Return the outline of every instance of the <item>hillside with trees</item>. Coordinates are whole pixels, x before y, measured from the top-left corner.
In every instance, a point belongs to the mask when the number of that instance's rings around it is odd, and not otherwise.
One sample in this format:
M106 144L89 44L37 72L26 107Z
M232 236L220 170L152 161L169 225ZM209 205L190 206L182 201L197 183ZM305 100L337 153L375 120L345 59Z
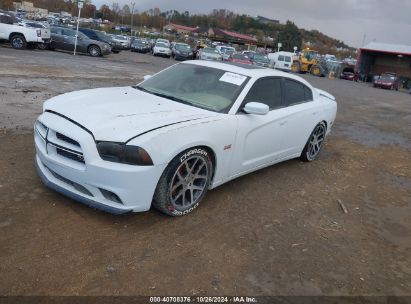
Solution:
M256 36L259 41L264 44L276 46L278 42L282 42L282 50L291 51L295 45L299 48L308 47L316 49L322 53L326 53L345 56L353 53L355 50L339 40L330 37L317 30L308 31L297 27L292 21L288 21L284 24L268 24L260 23L257 19L247 15L241 14L225 9L214 9L208 14L197 14L191 15L189 11L180 12L176 10L171 10L163 11L159 8L155 8L145 11L139 11L136 6L133 16L134 26L160 29L169 22L194 27L205 28L214 27L229 30L237 32ZM88 0L82 11L82 17L89 18L100 18L104 20L108 20L116 24L131 25L131 9L129 5L120 6L117 2L113 2L110 6L104 4L98 9L93 5L91 0ZM77 7L75 1L71 0L32 0L35 6L54 12L66 11L76 15L77 11ZM0 6L4 9L12 9L12 4L13 0L0 0Z

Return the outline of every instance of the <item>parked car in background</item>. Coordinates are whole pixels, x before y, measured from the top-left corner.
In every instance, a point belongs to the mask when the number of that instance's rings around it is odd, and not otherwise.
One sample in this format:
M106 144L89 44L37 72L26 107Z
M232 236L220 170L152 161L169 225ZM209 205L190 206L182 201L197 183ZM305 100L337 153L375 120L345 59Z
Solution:
M349 72L345 71L340 74L340 79L352 81L354 81L355 77L355 74L353 72Z
M293 62L293 58L292 60L294 54L290 52L286 52L280 51L282 52L271 53L267 55L273 68L280 70L289 72L290 70L291 72L291 67Z
M116 35L111 35L111 37L114 43L116 43L117 46L122 48L124 50L128 50L131 48L131 44L129 40L126 36Z
M170 41L166 39L159 38L154 42L159 43L159 42L167 45L170 47Z
M11 14L0 11L0 39L9 42L14 49L34 48L36 45L49 43L50 39L50 29L43 27L36 27L24 26L16 24L17 20Z
M172 48L172 57L177 60L189 60L194 58L193 50L191 49L190 45L183 43L175 43L173 47Z
M315 88L302 78L291 74L269 69L241 67L223 63L192 60L174 65L132 87L101 88L58 95L46 101L43 106L43 111L34 124L35 161L38 175L48 187L82 203L113 213L140 212L149 210L152 205L160 211L171 216L182 216L196 210L208 191L238 177L289 159L298 158L306 162L313 161L317 158L334 123L337 109L335 98L327 92Z
M163 42L156 42L155 46L153 48L152 52L154 56L161 56L170 58L171 56L171 51L169 47L169 44L167 44Z
M250 59L252 62L252 64L257 66L264 67L269 67L270 65L270 61L267 55L256 53L251 53L250 55Z
M373 86L377 88L389 89L394 90L394 89L397 90L399 89L399 80L395 73L384 73L380 75L380 77L375 80L374 81Z
M200 60L211 60L222 61L222 56L219 51L216 48L206 47L202 49L201 48L198 54Z
M79 31L86 35L90 39L106 43L110 45L112 52L117 54L118 53L122 50L123 50L121 43L115 41L108 35L103 32L86 28L79 28Z
M236 50L235 48L230 46L224 45L217 45L216 48L220 53L221 55L228 50L235 52Z
M151 50L151 46L149 42L147 40L143 39L136 39L132 42L131 47L131 51L141 53L149 53Z
M247 64L251 65L252 63L249 57L243 54L236 53L231 55L228 60L230 62L243 64Z
M249 57L250 58L257 52L249 50L244 50L243 52L242 50L242 54L243 54Z
M52 39L50 45L50 49L56 49L70 51L74 51L76 32L76 30L63 27L57 27L51 26L51 35ZM104 42L99 41L91 39L81 32L78 32L77 47L77 52L82 53L87 53L93 57L99 57L105 55L111 54L111 49L110 45Z
M230 49L225 49L222 54L222 57L224 61L227 61L230 57L232 55L236 52L235 51Z

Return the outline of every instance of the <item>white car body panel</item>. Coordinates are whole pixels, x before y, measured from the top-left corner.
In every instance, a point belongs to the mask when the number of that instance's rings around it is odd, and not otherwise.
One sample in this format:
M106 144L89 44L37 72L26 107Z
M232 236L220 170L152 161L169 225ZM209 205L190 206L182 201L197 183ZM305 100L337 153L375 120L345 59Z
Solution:
M228 113L218 113L183 104L128 87L86 90L60 95L45 102L43 112L36 123L35 128L36 160L38 172L44 182L50 187L86 204L115 213L149 210L157 183L168 164L180 153L190 148L202 146L209 148L213 152L215 159L215 173L210 189L218 186L234 178L284 160L300 156L309 136L316 125L323 120L327 125L327 134L335 119L337 106L334 97L328 93L314 88L307 82L298 76L269 69L248 69L233 65L209 61L198 60L181 63L212 67L243 75L250 78ZM244 114L239 110L244 98L256 80L266 76L284 77L300 81L313 91L313 101L272 110L266 115ZM118 142L143 148L153 160L153 166L137 166L105 161L100 156L95 144L100 141ZM84 162L79 162L58 153L58 149L67 149L80 154ZM101 189L115 193L121 200L121 204L103 195ZM57 132L78 142L78 146L58 137ZM83 187L92 195L85 195Z

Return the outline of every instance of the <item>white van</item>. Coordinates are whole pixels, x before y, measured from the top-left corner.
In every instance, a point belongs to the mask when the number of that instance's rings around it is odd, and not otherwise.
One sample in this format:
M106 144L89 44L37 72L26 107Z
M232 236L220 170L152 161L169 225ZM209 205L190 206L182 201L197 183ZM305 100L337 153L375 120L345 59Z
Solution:
M273 67L276 69L286 71L291 71L291 66L293 62L293 58L294 54L295 53L289 52L279 51L281 52L272 53L268 54L268 58L269 58L271 62Z

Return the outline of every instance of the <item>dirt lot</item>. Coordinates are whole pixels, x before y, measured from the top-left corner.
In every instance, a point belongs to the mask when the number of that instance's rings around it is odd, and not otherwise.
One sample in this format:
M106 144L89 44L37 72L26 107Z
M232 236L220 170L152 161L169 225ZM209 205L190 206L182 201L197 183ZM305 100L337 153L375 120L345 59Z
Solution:
M169 218L153 210L147 213L116 216L93 210L45 188L36 175L34 167L34 151L31 127L45 99L69 91L93 87L133 85L144 75L158 71L175 61L127 52L98 59L48 51L15 51L0 45L0 295L295 295L411 295L411 96L403 92L377 90L363 84L306 76L312 84L335 95L339 105L338 120L317 162L308 163L292 160L237 179L211 191L198 209L191 215L180 218ZM346 206L348 213L343 212L338 200Z

